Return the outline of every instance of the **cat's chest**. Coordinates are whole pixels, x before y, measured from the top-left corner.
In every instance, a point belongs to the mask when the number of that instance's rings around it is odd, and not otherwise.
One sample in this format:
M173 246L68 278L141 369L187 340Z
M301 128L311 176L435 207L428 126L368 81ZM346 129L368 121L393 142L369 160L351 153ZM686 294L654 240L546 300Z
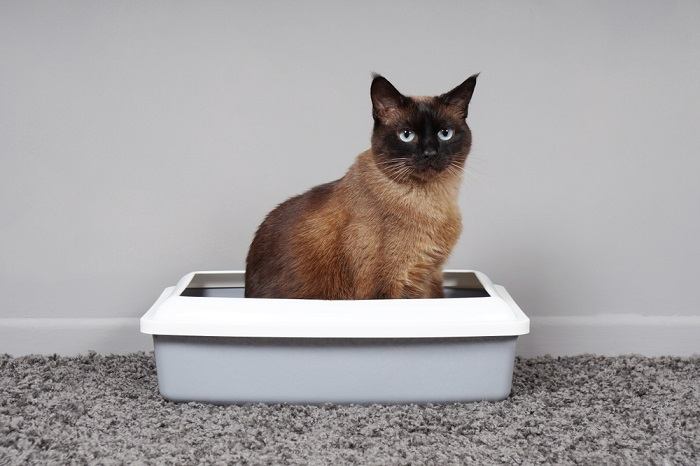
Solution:
M429 222L396 222L389 230L389 234L385 236L386 251L385 259L390 262L394 262L398 268L415 264L427 266L437 265L443 262L449 255L461 232L461 219L457 213L442 219L435 219Z

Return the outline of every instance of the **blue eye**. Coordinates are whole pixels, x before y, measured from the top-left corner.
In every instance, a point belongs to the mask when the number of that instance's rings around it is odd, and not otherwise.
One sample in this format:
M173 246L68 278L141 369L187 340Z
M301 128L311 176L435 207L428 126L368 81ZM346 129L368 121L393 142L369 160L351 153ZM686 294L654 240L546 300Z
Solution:
M443 141L447 141L447 140L451 139L454 133L453 129L443 129L438 132L438 138Z
M402 141L407 142L411 142L415 137L415 133L410 130L406 129L399 132L399 137Z

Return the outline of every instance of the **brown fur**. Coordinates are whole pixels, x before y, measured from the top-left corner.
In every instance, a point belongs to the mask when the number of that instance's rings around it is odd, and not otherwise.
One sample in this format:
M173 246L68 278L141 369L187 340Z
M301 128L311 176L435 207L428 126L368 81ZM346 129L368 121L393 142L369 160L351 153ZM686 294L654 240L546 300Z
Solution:
M449 169L426 175L396 177L385 160L384 149L378 135L376 141L373 136L373 148L361 153L342 179L318 186L286 201L270 212L258 229L248 254L246 276L246 297L334 299L413 298L442 297L442 267L461 233L461 219L457 198L462 170ZM392 108L382 116L383 120L375 126L375 137L382 128L393 132L392 119L401 119L401 110ZM445 105L435 104L443 118L458 119L466 126L461 110ZM456 167L462 166L472 142L470 132L455 160Z

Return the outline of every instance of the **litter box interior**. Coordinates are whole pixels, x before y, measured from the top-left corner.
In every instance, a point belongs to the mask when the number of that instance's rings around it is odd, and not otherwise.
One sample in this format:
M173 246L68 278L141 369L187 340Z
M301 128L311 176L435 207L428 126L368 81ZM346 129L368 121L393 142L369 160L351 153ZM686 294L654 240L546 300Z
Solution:
M216 273L200 272L194 274L191 280L179 296L193 297L244 298L244 275L240 273ZM444 278L444 292L445 298L476 298L489 297L490 295L474 272L454 274L447 272Z

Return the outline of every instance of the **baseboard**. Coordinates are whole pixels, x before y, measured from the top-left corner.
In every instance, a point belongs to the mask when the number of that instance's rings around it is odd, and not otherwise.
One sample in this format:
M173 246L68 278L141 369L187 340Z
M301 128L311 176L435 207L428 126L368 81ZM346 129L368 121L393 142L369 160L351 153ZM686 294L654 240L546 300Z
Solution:
M588 353L604 355L637 354L652 356L664 355L687 356L700 354L700 317L690 316L651 316L607 314L590 316L531 316L531 333L520 338L518 344L518 354L526 357L548 354L555 355L572 355ZM152 350L152 341L150 337L139 332L139 322L137 318L0 318L0 354L5 353L17 356L31 354L51 354L72 355L95 351L101 353L123 353Z
M530 333L520 338L518 344L518 354L527 357L549 354L554 355L598 354L603 355L638 354L648 356L657 356L664 355L685 356L700 355L700 316L646 316L631 314L600 314L588 316L539 316L531 317Z
M49 354L74 355L95 351L99 353L126 353L138 351L149 351L153 349L152 338L139 332L139 318L6 318L0 320L0 354L7 353L14 356L33 354Z

